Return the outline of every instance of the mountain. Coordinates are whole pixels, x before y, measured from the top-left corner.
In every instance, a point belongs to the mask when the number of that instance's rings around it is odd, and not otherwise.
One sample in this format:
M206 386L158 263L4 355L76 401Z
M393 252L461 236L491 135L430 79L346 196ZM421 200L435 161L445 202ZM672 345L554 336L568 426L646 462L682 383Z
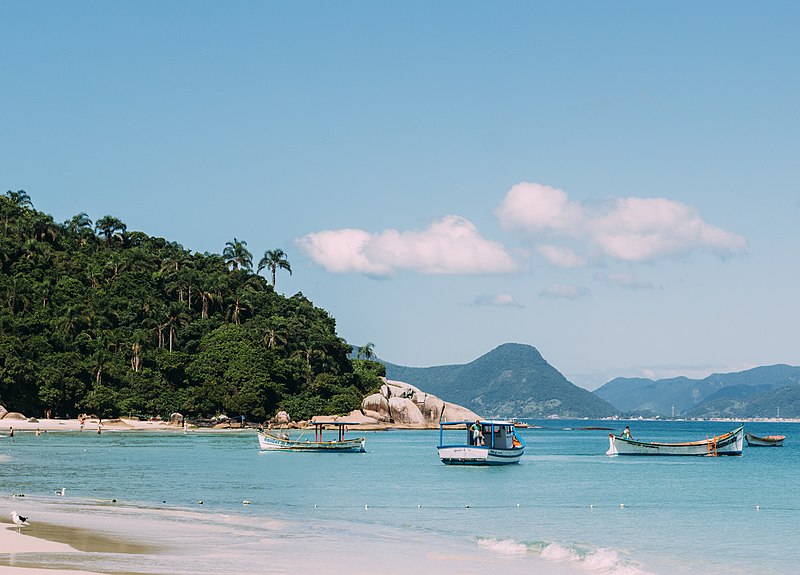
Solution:
M694 417L774 417L776 413L776 398L781 397L791 405L797 405L796 415L800 415L800 367L779 364L760 367L740 372L723 374L715 373L703 379L691 379L684 377L656 380L640 378L616 378L593 392L625 413L651 412L663 416L675 415ZM785 411L784 416L791 417L790 411Z
M446 401L460 404L484 416L518 417L537 418L552 416L567 417L603 417L619 413L611 404L588 391L573 384L547 362L533 346L507 342L468 364L439 366L420 368L400 366L383 361L388 379L402 381L413 385Z

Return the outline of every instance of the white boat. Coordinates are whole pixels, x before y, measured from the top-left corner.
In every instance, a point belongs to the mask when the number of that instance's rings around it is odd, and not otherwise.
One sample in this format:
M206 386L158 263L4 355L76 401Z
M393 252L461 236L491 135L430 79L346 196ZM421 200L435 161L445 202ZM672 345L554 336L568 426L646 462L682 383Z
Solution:
M782 446L785 436L781 435L757 436L745 431L745 440L748 446Z
M702 440L689 442L672 443L647 442L609 434L609 448L605 455L660 455L695 456L742 455L744 428L741 426L727 433Z
M452 422L440 422L440 440L438 448L439 455L443 463L449 465L500 465L518 463L524 452L525 444L524 440L516 434L514 422L505 420L486 420L475 422L464 421ZM447 427L450 432L459 432L465 441L454 443L445 443L445 437L444 432ZM480 427L480 433L476 435L471 428L473 423L477 423ZM454 434L449 432L448 437Z
M365 452L365 437L351 438L345 438L346 427L359 424L355 422L324 422L312 421L309 426L314 428L314 441L309 438L304 438L304 434L310 429L304 430L299 437L292 438L288 430L274 431L276 430L258 431L259 444L261 451L293 451L316 452L335 452L340 453L354 452L361 453ZM338 436L334 439L326 440L324 436L325 427L334 427Z

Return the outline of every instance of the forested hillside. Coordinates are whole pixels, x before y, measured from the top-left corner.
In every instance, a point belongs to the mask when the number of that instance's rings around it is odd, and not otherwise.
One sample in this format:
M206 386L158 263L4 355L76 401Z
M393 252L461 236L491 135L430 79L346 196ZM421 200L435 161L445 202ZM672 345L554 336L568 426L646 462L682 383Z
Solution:
M603 417L617 415L617 411L612 405L588 391L572 384L556 369L549 364L533 346L507 342L468 364L417 368L396 365L385 362L387 377L410 383L447 401L461 404L484 416L519 417Z
M359 406L363 395L379 385L380 364L348 359L351 347L336 334L335 319L299 293L287 298L275 292L276 274L292 271L283 250L266 250L257 267L245 241L232 239L221 254L194 253L171 241L131 230L118 218L106 215L93 223L84 212L62 223L35 209L28 193L10 191L0 198L0 405L29 415L62 417L88 411L105 418L118 415L165 416L177 410L188 416L209 416L223 413L262 420L285 408L296 419L320 413L343 413ZM271 279L257 274L264 269Z

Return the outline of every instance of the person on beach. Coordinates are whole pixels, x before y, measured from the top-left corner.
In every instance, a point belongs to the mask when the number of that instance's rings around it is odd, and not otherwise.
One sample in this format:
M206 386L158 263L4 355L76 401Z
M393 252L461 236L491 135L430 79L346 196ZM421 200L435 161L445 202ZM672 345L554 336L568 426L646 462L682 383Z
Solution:
M621 436L622 437L626 439L632 439L632 437L629 426L626 426Z
M477 420L470 428L472 432L473 440L474 445L483 445L483 435L481 425L479 420Z

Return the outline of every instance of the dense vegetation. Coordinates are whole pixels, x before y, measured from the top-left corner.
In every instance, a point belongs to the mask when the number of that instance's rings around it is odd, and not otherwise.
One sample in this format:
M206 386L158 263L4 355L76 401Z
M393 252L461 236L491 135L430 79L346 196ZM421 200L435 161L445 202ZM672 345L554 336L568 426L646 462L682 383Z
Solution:
M363 395L377 387L384 368L372 361L350 360L351 346L335 334L335 320L299 293L287 298L275 292L276 271L292 272L284 251L267 249L256 270L246 242L235 239L226 245L223 254L193 253L176 243L131 230L120 220L109 215L92 222L84 212L61 224L35 209L27 192L8 192L0 198L0 405L30 415L63 417L85 411L105 418L118 415L167 416L176 410L190 417L224 414L262 420L285 408L296 420L323 413L343 413L359 406ZM257 274L264 268L271 273L271 282Z
M571 383L557 370L548 363L534 347L528 345L508 343L497 348L468 364L418 368L386 364L387 377L410 383L445 400L463 405L483 416L518 417L540 418L553 416L564 417L601 417L617 415L618 411L610 404L590 392Z

